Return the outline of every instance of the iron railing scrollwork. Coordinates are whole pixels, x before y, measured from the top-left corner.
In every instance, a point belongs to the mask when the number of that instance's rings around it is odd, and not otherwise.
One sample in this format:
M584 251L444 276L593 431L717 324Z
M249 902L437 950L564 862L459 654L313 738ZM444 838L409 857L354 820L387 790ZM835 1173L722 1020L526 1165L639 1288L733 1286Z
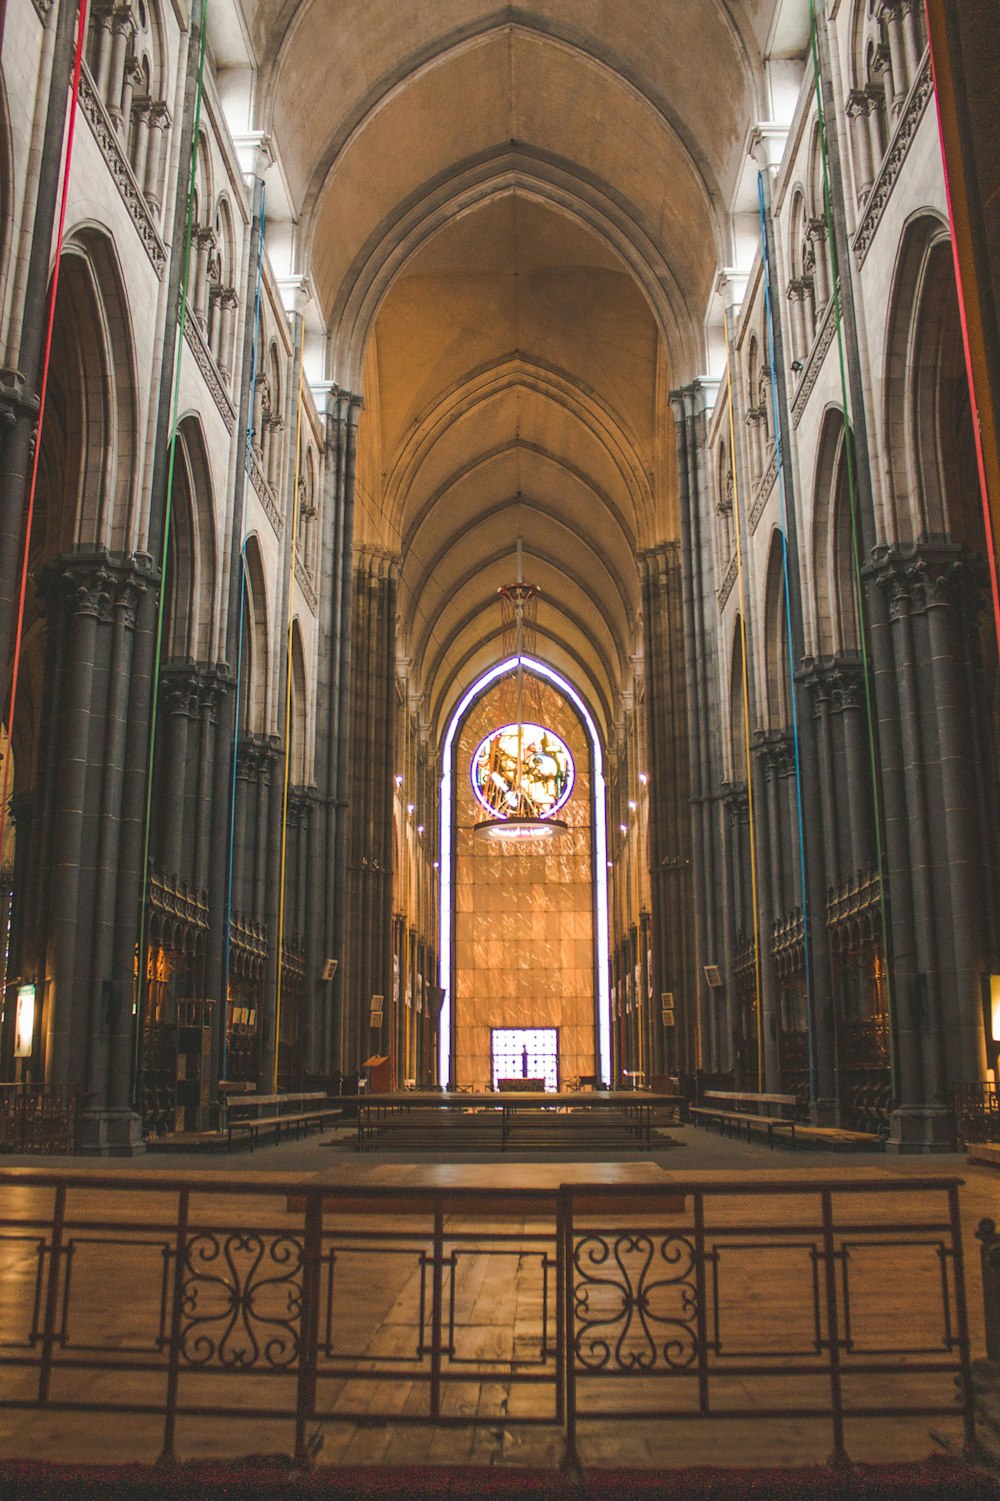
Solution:
M222 1425L282 1420L293 1430L295 1459L307 1463L326 1425L346 1422L486 1426L549 1425L562 1431L567 1461L574 1462L581 1425L599 1422L780 1418L831 1425L835 1455L845 1457L853 1424L895 1416L951 1415L963 1418L968 1448L974 1443L973 1394L957 1179L929 1177L772 1182L679 1180L663 1187L577 1184L549 1189L340 1186L206 1175L173 1179L25 1168L0 1170L0 1274L7 1290L0 1333L0 1387L7 1412L70 1411L153 1416L162 1423L162 1458L176 1457L179 1424L209 1418ZM905 1288L905 1318L885 1303L893 1288Z

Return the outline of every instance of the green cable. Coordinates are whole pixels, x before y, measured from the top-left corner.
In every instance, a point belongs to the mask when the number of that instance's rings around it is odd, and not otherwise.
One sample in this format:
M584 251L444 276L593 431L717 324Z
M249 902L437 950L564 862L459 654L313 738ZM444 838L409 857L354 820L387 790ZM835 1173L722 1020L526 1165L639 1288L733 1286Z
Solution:
M815 0L810 0L810 46L813 64L818 130L823 176L824 215L831 260L831 273L844 423L844 443L850 508L852 553L863 676L877 870L879 878L879 899L888 1015L893 1016L893 988L889 959L890 949L884 850L882 838L882 812L878 781L878 755L876 743L872 679L865 615L853 426L851 422L842 313L840 267L833 221L825 116L823 106L818 51ZM891 1075L894 1093L898 1083L897 1060L892 1025L888 1030Z
M135 1075L137 1088L140 1073L143 1009L141 1002L147 984L145 954L150 851L159 685L160 680L167 562L171 530L173 490L178 433L178 417L182 360L187 315L190 262L206 43L207 0L202 0L198 67L189 177L189 188L182 265L181 292L177 323L170 442L165 499L160 593L158 602L152 678L145 808L145 817L137 955L137 1006L135 1052Z

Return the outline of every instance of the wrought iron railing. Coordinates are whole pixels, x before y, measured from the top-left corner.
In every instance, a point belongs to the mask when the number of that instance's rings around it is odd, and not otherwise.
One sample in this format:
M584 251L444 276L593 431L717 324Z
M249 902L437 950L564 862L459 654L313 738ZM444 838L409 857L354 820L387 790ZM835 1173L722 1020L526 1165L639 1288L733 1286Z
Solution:
M956 1150L963 1150L970 1145L1000 1142L1000 1098L995 1084L987 1081L962 1084L953 1088L951 1101L954 1143Z
M558 1425L572 1463L581 1424L642 1418L687 1423L721 1419L808 1420L832 1426L834 1456L847 1455L847 1429L865 1420L946 1414L963 1418L967 1445L974 1439L958 1179L921 1177L831 1181L675 1182L661 1187L576 1184L548 1189L339 1187L205 1174L122 1182L120 1174L0 1170L1 1404L12 1410L103 1413L112 1447L116 1415L155 1420L163 1457L173 1457L186 1422L209 1418L222 1425L287 1420L299 1463L315 1453L326 1425L347 1422L485 1426ZM900 1310L891 1303L894 1288L906 1288Z
M74 1091L52 1085L4 1084L0 1086L0 1152L47 1155L71 1155L77 1151L79 1135L79 1099Z

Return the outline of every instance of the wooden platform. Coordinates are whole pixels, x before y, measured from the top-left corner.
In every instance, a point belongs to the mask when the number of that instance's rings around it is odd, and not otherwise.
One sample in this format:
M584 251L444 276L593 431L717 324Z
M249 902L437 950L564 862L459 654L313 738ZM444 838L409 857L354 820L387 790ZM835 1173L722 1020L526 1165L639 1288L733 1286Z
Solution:
M883 1150L884 1140L877 1134L860 1132L834 1127L824 1127L808 1125L796 1125L796 1143L811 1144L832 1151L853 1151L858 1152Z
M360 1098L358 1108L358 1151L468 1151L489 1152L550 1150L557 1147L591 1152L650 1150L655 1126L678 1121L683 1103L678 1096L632 1091L603 1091L563 1093L517 1092L467 1094L413 1091Z

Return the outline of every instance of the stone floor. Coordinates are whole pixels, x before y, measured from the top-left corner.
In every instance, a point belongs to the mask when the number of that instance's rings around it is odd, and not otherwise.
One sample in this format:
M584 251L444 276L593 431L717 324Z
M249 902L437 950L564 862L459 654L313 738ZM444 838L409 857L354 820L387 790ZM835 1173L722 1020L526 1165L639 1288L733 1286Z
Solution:
M895 1158L774 1149L687 1127L664 1132L653 1151L599 1163L582 1160L462 1158L461 1163L356 1154L349 1130L247 1152L197 1158L175 1155L108 1163L46 1159L44 1166L70 1168L136 1188L182 1174L201 1184L193 1224L236 1223L279 1232L290 1224L285 1195L260 1200L262 1187L320 1182L345 1188L467 1187L479 1191L476 1203L448 1220L449 1236L469 1232L455 1275L457 1355L499 1362L495 1379L476 1367L469 1381L448 1390L452 1416L478 1419L477 1426L419 1427L400 1421L426 1403L426 1387L405 1377L421 1296L418 1248L426 1243L427 1223L408 1211L378 1225L413 1236L395 1248L373 1231L373 1215L353 1202L336 1219L348 1239L338 1250L338 1340L360 1356L351 1381L325 1380L320 1401L336 1419L322 1424L320 1463L461 1463L557 1466L562 1456L563 1437L555 1425L515 1426L517 1417L544 1417L552 1410L549 1388L504 1382L510 1359L532 1359L538 1344L542 1294L536 1236L549 1233L550 1220L521 1206L513 1219L500 1215L498 1190L575 1184L674 1185L680 1195L692 1181L813 1187L817 1182L962 1176L961 1207L973 1356L983 1351L983 1321L975 1228L984 1214L1000 1219L1000 1177L992 1167L968 1164L963 1157ZM624 1419L639 1387L624 1380L602 1402L613 1415L580 1425L580 1456L586 1466L785 1465L822 1463L832 1449L828 1419ZM152 1264L148 1247L107 1247L126 1215L144 1227L173 1224L160 1193L107 1193L96 1187L72 1192L72 1214L93 1222L74 1259L71 1340L126 1348L156 1316L151 1288L136 1303L134 1292ZM752 1331L774 1317L777 1297L792 1347L808 1344L811 1307L802 1274L764 1232L777 1218L795 1223L796 1199L786 1196L719 1200L716 1219L747 1227L746 1244L762 1246L728 1287L730 1328ZM0 1401L0 1458L30 1457L82 1462L155 1459L162 1445L162 1420L154 1416L4 1409ZM904 1249L895 1264L898 1274L865 1289L863 1255L852 1266L852 1299L884 1341L902 1328L904 1344L918 1343L921 1321L935 1294L926 1259ZM187 1459L290 1452L289 1422L181 1417L176 1448ZM955 1416L859 1420L848 1424L847 1451L859 1462L920 1458L936 1448L930 1430L959 1445L962 1425ZM0 1344L16 1342L29 1326L37 1257L31 1244L0 1241ZM764 1395L758 1378L727 1378L724 1399L743 1409L808 1403L810 1381L778 1363ZM60 1373L63 1395L120 1403L125 1386L141 1394L141 1375L71 1371ZM1 1187L5 1218L45 1213L51 1190L10 1184ZM883 1199L887 1240L897 1225L927 1211L931 1194ZM390 1386L357 1376L391 1357L405 1374ZM2 1380L9 1396L38 1376L7 1366ZM263 1377L243 1380L239 1403L271 1402L254 1394ZM872 1200L859 1191L844 1206L869 1214ZM913 1401L922 1378L908 1374L897 1379ZM0 1167L39 1168L41 1160L4 1158ZM649 1402L670 1402L660 1386Z

